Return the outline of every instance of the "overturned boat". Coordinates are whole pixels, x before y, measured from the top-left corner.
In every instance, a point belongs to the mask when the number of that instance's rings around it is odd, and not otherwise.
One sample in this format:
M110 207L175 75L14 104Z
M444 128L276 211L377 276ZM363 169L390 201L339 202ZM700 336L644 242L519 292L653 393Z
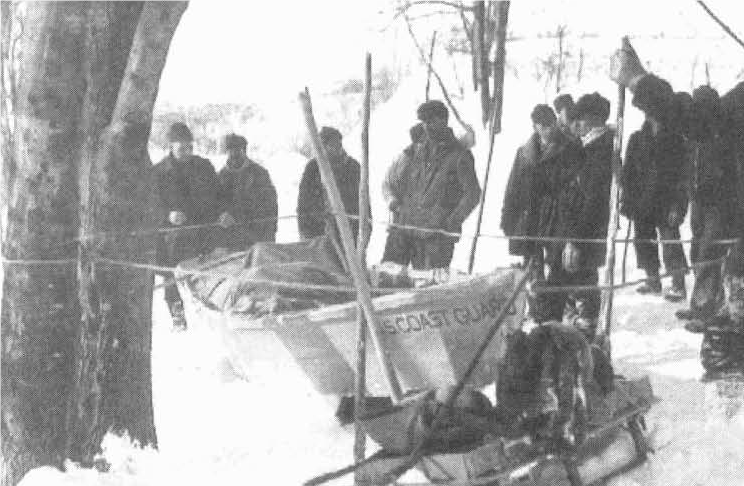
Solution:
M513 485L591 484L644 461L647 448L644 437L643 416L654 401L648 380L630 381L611 376L601 392L592 376L564 383L564 367L581 376L590 346L569 326L545 326L550 345L533 354L544 370L523 382L513 382L515 368L528 367L523 330L526 292L516 293L525 271L513 267L479 276L450 279L421 288L411 287L412 280L377 273L373 305L383 337L383 344L405 395L401 403L392 404L381 364L368 353L366 377L368 397L360 418L366 434L381 446L382 451L345 471L356 470L357 478L372 484L386 484L396 479L388 475L405 464L418 447L424 452L414 463L434 483ZM318 393L338 402L342 423L354 415L350 398L354 393L358 306L351 280L331 239L322 238L293 244L256 244L247 252L229 255L218 252L181 263L177 276L187 318L207 323L222 337L235 370L248 380L299 370ZM445 401L436 390L446 390L466 378L466 391L452 406L443 429L432 431L434 418ZM570 436L570 458L557 446L554 431L560 429ZM494 326L499 326L471 374L469 365ZM479 389L497 384L496 407ZM566 365L555 356L564 352L573 357Z

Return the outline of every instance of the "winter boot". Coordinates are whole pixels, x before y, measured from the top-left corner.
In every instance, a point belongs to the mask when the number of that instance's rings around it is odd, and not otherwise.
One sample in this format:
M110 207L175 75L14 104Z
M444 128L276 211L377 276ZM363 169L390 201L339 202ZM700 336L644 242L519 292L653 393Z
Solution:
M673 302L680 302L686 300L687 298L686 288L684 278L684 274L675 274L673 277L672 286L666 289L664 294L664 298L668 301Z
M178 331L185 331L187 328L187 324L184 311L182 302L173 302L169 304L169 310L172 318L173 324L173 330Z
M657 270L657 272L647 272L647 281L636 288L636 292L643 295L650 294L661 294L662 290L662 284L660 279Z

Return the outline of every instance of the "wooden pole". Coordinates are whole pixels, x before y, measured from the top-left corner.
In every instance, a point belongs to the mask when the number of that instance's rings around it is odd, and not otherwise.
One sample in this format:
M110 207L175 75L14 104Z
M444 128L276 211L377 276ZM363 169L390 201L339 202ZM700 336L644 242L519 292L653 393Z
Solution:
M384 346L384 336L375 315L370 293L370 287L363 270L358 254L355 250L352 234L347 214L329 162L319 136L316 123L314 118L309 90L306 88L304 93L299 93L299 100L302 106L306 124L321 175L334 215L340 236L343 248L357 291L359 301L369 326L377 357L383 372L393 403L399 403L402 397L402 390L395 374L391 360L387 350Z
M617 237L619 221L619 207L620 194L619 179L622 166L622 150L625 100L625 86L618 85L617 126L614 141L612 164L612 180L610 204L610 217L607 241L608 247L604 283L608 288L603 295L601 310L601 331L596 334L603 349L610 355L611 349L610 340L612 311L614 292L612 288L614 284L615 257L615 241ZM627 37L623 37L621 49L632 49Z
M509 1L499 1L497 7L496 37L495 35L496 48L494 64L494 96L491 117L489 149L485 174L481 193L475 234L472 241L468 267L469 274L473 271L478 239L481 227L485 200L488 184L496 134L501 132L501 119L503 108L503 102L506 49L506 28L508 20Z
M366 250L369 239L369 222L370 218L368 213L369 203L369 132L371 105L371 56L368 52L365 59L365 77L363 107L361 143L362 148L359 192L359 210L360 218L359 222L357 251L362 265L366 270ZM355 433L354 456L355 463L362 462L365 458L365 444L366 438L360 420L364 407L366 387L366 323L363 310L359 305L357 312L358 323L357 328L357 347L355 385L355 404L354 408L355 422Z
M434 51L437 34L435 30L432 36L430 47L427 74L427 80L425 90L425 101L430 101L430 90L432 70Z

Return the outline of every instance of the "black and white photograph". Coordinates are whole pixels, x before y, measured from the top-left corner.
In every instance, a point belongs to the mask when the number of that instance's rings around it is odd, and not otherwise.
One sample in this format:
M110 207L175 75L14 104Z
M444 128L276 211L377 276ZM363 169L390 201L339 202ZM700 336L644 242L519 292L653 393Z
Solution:
M722 0L597 2L588 0L144 1L0 1L0 316L0 486L304 485L311 486L744 486L744 3Z

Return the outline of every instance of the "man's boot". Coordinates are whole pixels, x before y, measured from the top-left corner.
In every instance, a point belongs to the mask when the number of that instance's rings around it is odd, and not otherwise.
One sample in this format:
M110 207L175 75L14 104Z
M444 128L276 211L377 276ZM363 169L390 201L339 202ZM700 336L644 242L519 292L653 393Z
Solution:
M654 271L646 271L647 276L647 280L642 284L636 288L636 292L643 295L652 294L661 294L662 290L662 286L661 281L659 277L658 270Z
M687 299L686 288L684 277L684 273L676 273L673 277L672 282L672 286L666 289L664 296L665 299L671 302L679 302L683 301Z

